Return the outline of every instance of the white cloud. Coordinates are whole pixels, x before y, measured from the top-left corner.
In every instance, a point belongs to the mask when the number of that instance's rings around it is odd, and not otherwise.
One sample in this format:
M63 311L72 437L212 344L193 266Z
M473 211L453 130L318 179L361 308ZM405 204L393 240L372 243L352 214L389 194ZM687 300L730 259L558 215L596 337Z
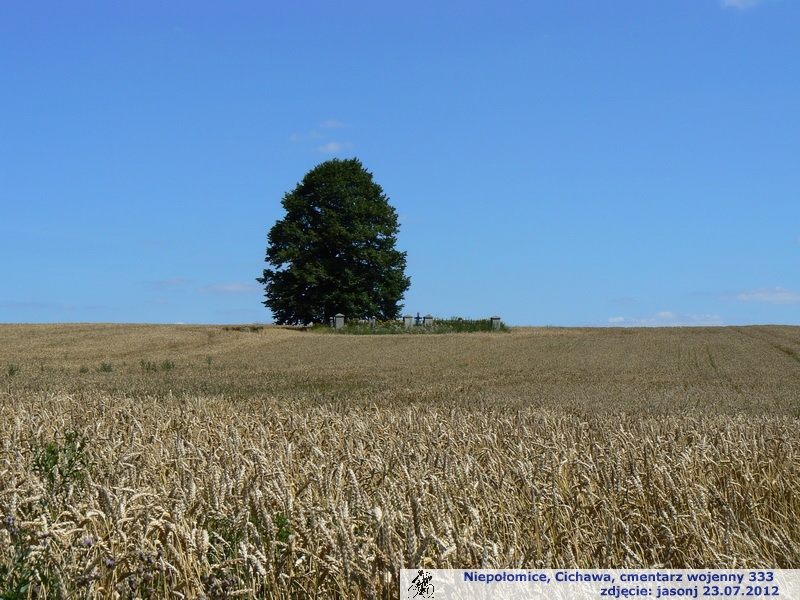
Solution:
M636 317L631 317L617 316L607 319L607 325L621 327L664 327L687 326L719 326L723 324L722 318L718 315L696 314L681 314L670 311L660 311L654 315L642 318Z
M258 310L246 308L232 308L230 309L223 309L215 310L213 314L221 315L227 317L234 317L238 321L245 320L252 324L258 322L259 318L264 316L264 310L262 309Z
M93 305L89 304L83 305L77 305L70 303L54 303L34 301L25 301L21 302L4 302L0 303L0 308L18 310L55 311L74 311L78 310L87 311L105 311L117 308L113 306L103 305Z
M238 282L229 282L225 283L218 283L200 288L200 291L209 293L224 294L249 294L257 291L261 288L253 284L249 284Z
M414 223L418 222L422 220L419 216L413 215L406 213L398 213L398 221L402 224Z
M721 6L725 8L731 7L736 8L740 10L745 10L753 7L761 3L765 0L721 0Z
M152 287L156 289L167 289L182 288L188 286L193 282L191 280L179 277L175 277L170 279L158 280L151 282Z
M350 144L345 144L333 141L332 141L318 147L319 152L332 153L336 153L350 146Z
M346 126L344 122L336 119L329 119L321 123L321 127L329 129L330 128L341 128Z
M741 292L733 295L734 299L745 302L759 302L773 304L800 304L800 292L791 290L781 287L766 287L753 290Z
M289 138L292 143L301 144L313 143L317 144L317 150L324 153L333 154L352 147L352 143L348 142L344 143L330 139L333 130L347 128L348 124L337 119L328 119L320 123L318 128L305 133L293 133Z
M323 133L316 129L314 129L307 132L301 133L293 132L289 139L294 143L301 143L323 139ZM322 122L319 127L321 129L339 129L348 126L343 122L336 119L329 119Z
M294 133L290 136L290 140L295 143L299 143L318 139L322 137L321 133L315 130L305 133Z
M636 303L636 299L632 297L620 297L612 300L612 303L619 305L629 305L634 304Z
M342 144L335 142L329 142L326 144L318 147L319 150L323 152L334 153L340 151L342 148Z

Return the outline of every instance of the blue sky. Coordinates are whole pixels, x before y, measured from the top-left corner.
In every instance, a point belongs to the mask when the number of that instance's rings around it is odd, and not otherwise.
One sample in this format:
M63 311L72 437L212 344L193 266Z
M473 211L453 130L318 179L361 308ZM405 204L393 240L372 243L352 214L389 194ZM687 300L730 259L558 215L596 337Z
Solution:
M800 324L800 3L795 0L544 0L481 2L285 1L2 1L0 7L0 322L66 322L237 323L272 322L259 285L269 228L284 215L279 201L316 165L331 158L358 157L382 187L402 219L397 247L408 252L406 312L469 317L501 316L510 324L572 326Z

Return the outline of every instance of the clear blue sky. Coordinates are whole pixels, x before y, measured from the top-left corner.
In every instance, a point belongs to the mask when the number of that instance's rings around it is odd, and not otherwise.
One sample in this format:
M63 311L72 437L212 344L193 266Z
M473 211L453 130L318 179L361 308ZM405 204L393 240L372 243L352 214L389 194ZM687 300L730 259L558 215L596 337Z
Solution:
M715 325L777 323L800 325L800 3L796 0L373 1L1 1L0 22L0 322L74 322L231 323L272 322L259 285L269 228L284 214L279 201L316 165L331 158L358 157L381 185L402 219L397 247L408 252L406 312L473 317L502 316L509 325Z

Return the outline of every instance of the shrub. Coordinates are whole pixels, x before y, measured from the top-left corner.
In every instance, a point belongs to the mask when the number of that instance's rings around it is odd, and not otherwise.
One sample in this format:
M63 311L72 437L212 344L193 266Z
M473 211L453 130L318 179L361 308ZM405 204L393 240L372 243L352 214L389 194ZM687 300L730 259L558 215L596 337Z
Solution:
M176 364L175 362L169 359L163 360L160 364L153 361L142 359L140 361L140 365L143 372L156 372L160 369L166 372L170 371L175 368Z
M458 317L452 317L448 319L435 319L432 324L424 325L413 325L409 328L405 327L404 322L396 320L388 321L347 321L344 327L337 329L321 324L313 325L309 330L324 333L335 333L357 335L413 334L435 334L485 332L508 332L509 328L501 322L498 329L494 328L491 319L466 319Z
M63 442L53 441L48 442L41 446L33 448L32 469L43 481L48 492L48 499L53 499L63 493L77 489L83 490L86 484L86 479L93 468L93 463L87 449L89 439L84 435L76 431L71 431L65 434Z

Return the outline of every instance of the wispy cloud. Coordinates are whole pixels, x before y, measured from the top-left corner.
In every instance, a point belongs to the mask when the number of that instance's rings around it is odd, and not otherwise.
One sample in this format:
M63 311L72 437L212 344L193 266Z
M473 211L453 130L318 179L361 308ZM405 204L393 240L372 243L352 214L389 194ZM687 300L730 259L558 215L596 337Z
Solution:
M741 10L746 10L755 7L755 6L764 2L764 0L721 0L721 6L724 8L735 8Z
M406 224L418 222L423 219L419 216L406 213L398 213L398 221L402 224Z
M342 128L347 125L345 123L337 119L329 119L321 123L321 127L326 129L337 128Z
M293 133L290 137L290 141L295 143L299 143L321 139L322 135L319 131L313 130L305 133Z
M15 310L52 310L56 309L61 310L72 310L76 307L74 305L42 302L36 301L30 301L28 302L6 302L0 303L0 307Z
M664 327L687 326L719 326L723 325L723 321L722 317L718 315L700 314L682 314L669 311L661 311L651 316L643 317L634 317L618 316L607 319L607 324L611 326L622 327Z
M78 305L67 303L54 303L34 301L25 301L21 302L4 302L0 303L0 308L15 310L55 311L74 311L78 310L93 311L106 311L115 307L104 305Z
M321 129L339 129L344 128L347 126L344 122L337 119L328 119L319 124L319 127L303 133L293 133L290 137L290 141L297 143L319 140L324 137L323 133L318 130Z
M349 146L349 144L345 144L333 141L332 141L318 147L319 152L329 153L333 154L338 152Z
M327 119L319 124L319 127L305 133L293 133L290 137L290 141L297 144L317 143L317 150L324 153L333 154L352 147L352 142L343 142L331 139L334 130L339 130L347 128L349 124L337 119Z
M630 305L636 303L636 299L632 297L619 297L610 301L614 304L619 305Z
M152 280L151 285L154 289L162 290L167 289L184 288L192 284L192 280L179 277L172 278L153 281Z
M727 299L733 299L744 302L755 302L786 305L791 304L800 304L800 291L796 291L781 287L765 287L733 294L725 297Z
M258 285L238 282L225 282L223 283L217 283L199 288L199 291L208 293L232 295L239 294L249 294L254 293L261 289Z
M259 319L264 317L266 311L262 310L246 308L234 308L230 309L223 309L215 310L214 314L230 317L234 317L238 320L243 320L248 321L251 323L255 323L259 321Z

